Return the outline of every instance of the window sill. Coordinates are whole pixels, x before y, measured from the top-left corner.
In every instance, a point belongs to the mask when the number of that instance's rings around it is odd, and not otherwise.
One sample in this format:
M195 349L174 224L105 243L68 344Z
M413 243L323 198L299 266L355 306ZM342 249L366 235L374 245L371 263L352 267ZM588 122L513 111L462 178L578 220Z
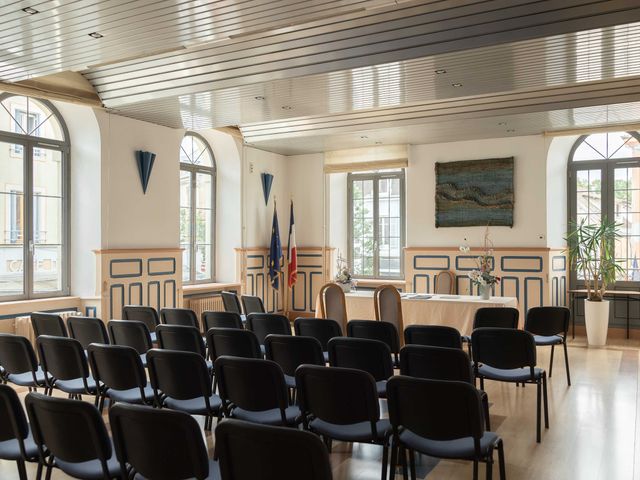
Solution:
M404 279L354 279L356 283L356 287L369 288L376 288L381 285L388 285L388 284L396 286L397 288L406 289L406 283Z
M206 293L219 292L229 290L235 290L239 292L241 287L241 283L204 283L206 284L201 284L183 285L183 296L199 295Z

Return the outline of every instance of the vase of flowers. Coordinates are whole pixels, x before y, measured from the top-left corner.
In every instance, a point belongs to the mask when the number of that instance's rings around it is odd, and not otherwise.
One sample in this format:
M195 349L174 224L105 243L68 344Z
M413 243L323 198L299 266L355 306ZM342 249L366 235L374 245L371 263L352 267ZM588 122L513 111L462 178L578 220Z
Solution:
M482 300L489 300L492 292L492 288L500 282L500 277L493 274L493 245L490 239L488 227L485 232L483 249L482 254L475 258L476 268L469 272L468 276L471 280L472 284L477 286ZM466 253L470 253L470 247L464 245L459 247L461 252Z
M334 278L335 283L339 285L345 293L349 293L351 289L354 282L353 277L349 269L347 261L339 253L336 262L336 274Z

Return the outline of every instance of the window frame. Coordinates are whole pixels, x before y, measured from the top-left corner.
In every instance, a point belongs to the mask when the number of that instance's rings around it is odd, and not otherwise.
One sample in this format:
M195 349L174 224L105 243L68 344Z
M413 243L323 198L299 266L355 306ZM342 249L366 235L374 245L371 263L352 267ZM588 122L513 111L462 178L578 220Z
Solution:
M374 230L374 275L352 275L356 279L387 280L391 281L404 279L404 250L406 243L406 191L405 187L406 183L406 169L402 168L397 171L349 172L347 176L348 234L348 265L353 273L353 253L354 247L353 240L353 185L354 181L373 180L373 187L374 191L373 202L374 212L373 216ZM379 208L379 180L385 178L398 178L400 182L400 255L399 259L400 265L400 272L398 276L380 276L380 260L379 237L380 233Z
M191 195L190 202L190 242L189 249L190 253L189 257L190 263L190 276L189 280L182 280L183 285L190 285L205 284L215 282L216 272L216 259L215 255L216 241L216 220L217 214L216 205L217 185L216 181L217 177L217 166L214 154L208 141L201 135L195 132L187 131L181 141L180 148L182 148L182 143L187 136L193 136L202 142L207 150L212 161L212 166L196 165L189 163L184 163L179 160L179 167L181 172L184 171L189 172L191 185L190 190ZM212 179L211 197L211 226L212 230L211 235L210 255L211 261L211 276L207 279L198 280L195 278L196 240L196 218L195 213L197 200L196 196L197 180L197 173L211 175ZM182 279L182 270L180 273Z
M7 93L0 93L0 103L11 97L24 97L35 100L49 109L61 127L64 140L56 140L28 135L0 129L0 142L16 144L21 145L23 150L23 219L24 228L23 249L23 293L16 295L0 295L0 303L12 301L51 298L70 295L70 202L71 184L70 163L71 159L70 150L70 138L68 129L63 117L55 106L48 100L22 95ZM62 269L60 290L35 293L34 288L35 269L33 264L35 248L35 231L33 223L34 205L33 173L34 169L35 152L37 148L61 152L61 176L62 180L61 191L62 200L61 213L61 254L60 265Z
M601 191L600 214L609 218L615 218L615 168L640 167L640 158L627 157L617 158L605 158L590 160L574 160L574 156L579 146L589 137L595 133L617 133L614 131L609 132L596 132L589 134L581 135L573 144L569 154L567 169L568 225L577 220L577 172L584 170L599 170L601 177ZM636 288L640 287L640 281L626 280L617 280L614 286ZM578 279L575 269L570 270L570 284L578 288L584 286L584 282ZM626 132L640 142L640 132L621 130Z

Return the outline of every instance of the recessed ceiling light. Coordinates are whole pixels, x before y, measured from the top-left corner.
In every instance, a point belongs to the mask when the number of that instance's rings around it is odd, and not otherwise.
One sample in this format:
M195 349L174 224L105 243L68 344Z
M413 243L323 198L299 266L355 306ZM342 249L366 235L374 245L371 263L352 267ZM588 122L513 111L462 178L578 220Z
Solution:
M93 33L89 33L88 35L93 38L100 39L98 38L103 38L103 35L97 32L91 32Z
M360 136L361 139L368 139L368 136L364 135Z
M440 74L445 74L448 72L444 69L437 69L436 71L435 69L435 74L442 75Z
M22 11L26 13L31 15L39 13L39 11L31 7L27 7L22 9Z
M506 126L507 122L500 122L499 121L498 126Z
M452 85L451 83L452 87L458 88L463 86L463 84L461 83L452 83Z
M282 106L282 109L285 110L291 110L292 108L292 107L288 105L286 105Z
M255 96L255 98L254 96L255 100L259 100L260 101L265 100L265 97L263 96Z
M375 143L376 145L380 145L384 142L378 141L376 141Z

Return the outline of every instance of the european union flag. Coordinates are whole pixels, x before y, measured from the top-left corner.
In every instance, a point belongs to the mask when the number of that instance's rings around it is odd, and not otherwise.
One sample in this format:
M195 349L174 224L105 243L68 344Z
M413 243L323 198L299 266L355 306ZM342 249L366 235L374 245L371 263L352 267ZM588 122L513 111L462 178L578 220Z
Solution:
M280 261L282 256L282 248L279 233L279 227L276 207L274 201L274 210L272 226L271 238L269 256L269 276L272 287L277 290L279 287L279 277L281 269Z

